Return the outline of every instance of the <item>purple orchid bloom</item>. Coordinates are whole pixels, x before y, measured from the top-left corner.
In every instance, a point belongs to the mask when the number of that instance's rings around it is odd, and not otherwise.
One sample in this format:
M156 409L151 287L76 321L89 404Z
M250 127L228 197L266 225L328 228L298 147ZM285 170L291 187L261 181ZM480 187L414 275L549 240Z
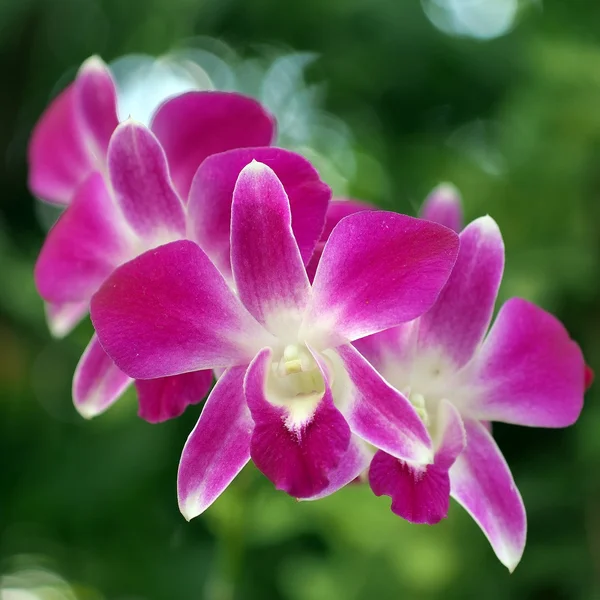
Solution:
M91 317L103 346L119 367L134 378L156 378L210 368L224 369L183 449L178 478L178 494L181 511L188 520L203 512L216 499L250 459L277 487L298 498L310 498L342 487L362 469L362 449L352 442L355 436L396 457L420 463L432 461L431 442L425 426L408 401L387 383L351 345L351 341L417 317L432 306L450 273L458 252L458 238L453 231L436 224L388 212L363 212L343 218L330 235L311 287L305 270L302 247L293 234L289 199L277 175L267 165L254 161L241 171L235 187L231 209L230 255L227 259L237 294L199 246L190 241L174 242L148 252L115 270L91 300ZM308 259L319 239L315 236Z
M450 495L466 509L483 530L500 561L512 571L522 557L526 535L526 517L522 500L509 469L491 434L489 423L493 421L536 427L566 427L576 421L583 406L585 363L580 349L556 318L525 300L514 298L505 302L488 334L504 266L504 246L498 226L489 216L472 221L460 234L460 252L451 276L433 308L415 321L355 342L356 347L387 380L408 397L428 428L434 443L435 455L433 463L425 466L412 464L380 450L375 453L369 469L369 481L375 495L391 495L393 512L413 522L434 524L447 515ZM459 228L460 222L456 212L444 218Z
M446 226L459 233L463 227L463 216L461 196L457 188L452 183L442 183L435 187L425 200L420 211L420 217ZM584 370L584 387L587 392L594 380L594 371L586 362ZM327 222L331 218L328 211ZM333 201L329 208L333 208ZM335 209L331 214L335 214Z
M119 122L117 114L117 89L109 68L99 57L93 56L83 63L74 81L54 99L34 128L28 151L29 173L29 187L35 195L48 202L61 205L69 204L78 188L92 171L106 172L109 141ZM151 129L165 150L175 186L182 198L186 198L197 167L206 156L236 148L270 146L275 134L273 119L256 100L234 93L205 91L183 93L162 103L153 114Z
M117 91L110 71L100 58L94 56L83 63L74 82L55 98L34 128L28 151L29 173L29 187L35 195L48 202L60 205L70 205L81 187L94 171L106 175L108 167L108 148L111 137L118 125L117 110ZM236 93L212 92L189 92L168 100L157 109L152 120L151 129L165 150L171 177L181 198L187 199L192 179L200 163L210 155L237 148L269 146L275 136L275 124L272 117L254 100ZM59 338L65 335L87 314L88 305L86 301L73 303L49 302L46 306L47 320L52 334Z
M265 160L280 174L292 199L296 236L309 247L322 231L330 191L307 160L291 152L271 147L237 149L210 156L202 163L191 186L188 203L183 201L171 182L167 158L156 136L147 127L127 121L117 127L107 148L106 175L94 171L80 186L71 203L48 234L35 268L35 281L41 296L52 306L76 307L81 317L86 313L93 294L116 267L150 249L171 241L192 237L205 245L204 230L212 232L211 242L220 241L220 236L229 238L229 218L230 200L237 176L242 167L254 158ZM103 412L119 398L132 380L114 365L94 336L83 355L76 370L73 383L74 404L82 415L88 418ZM157 422L177 416L190 404L199 402L207 393L212 382L212 371L205 370L170 378L136 382L141 417L151 422ZM218 258L221 247L209 250ZM222 96L211 96L218 104Z

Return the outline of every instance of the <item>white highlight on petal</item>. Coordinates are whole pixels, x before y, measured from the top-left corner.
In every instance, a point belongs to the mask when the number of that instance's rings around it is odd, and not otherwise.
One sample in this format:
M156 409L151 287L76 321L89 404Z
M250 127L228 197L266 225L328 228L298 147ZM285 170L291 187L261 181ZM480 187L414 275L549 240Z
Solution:
M58 339L62 338L66 335L87 315L88 309L88 302L82 302L80 303L71 303L58 306L56 305L46 304L45 309L47 322L51 335Z
M486 215L477 219L476 221L482 233L488 233L496 235L501 241L501 236L500 231L498 225L494 219L490 215Z
M200 486L195 494L188 495L183 503L179 502L179 509L185 520L189 522L194 518L198 516L204 512L207 509L199 499L204 495L205 491L203 486Z
M430 195L431 197L435 196L437 202L441 202L453 204L460 201L461 195L457 187L453 184L449 182L442 182L431 191Z
M104 72L108 67L101 58L97 55L92 55L83 62L79 70L81 72L94 70Z

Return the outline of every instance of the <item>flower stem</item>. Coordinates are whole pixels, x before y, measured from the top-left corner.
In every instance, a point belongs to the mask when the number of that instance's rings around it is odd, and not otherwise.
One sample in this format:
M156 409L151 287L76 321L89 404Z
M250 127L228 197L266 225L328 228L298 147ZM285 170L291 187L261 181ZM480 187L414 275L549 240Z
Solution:
M245 550L245 509L247 505L249 488L253 478L253 472L248 469L244 469L229 488L212 508L218 508L215 515L216 547L215 565L210 574L207 583L206 596L207 600L234 600L237 586L241 577Z

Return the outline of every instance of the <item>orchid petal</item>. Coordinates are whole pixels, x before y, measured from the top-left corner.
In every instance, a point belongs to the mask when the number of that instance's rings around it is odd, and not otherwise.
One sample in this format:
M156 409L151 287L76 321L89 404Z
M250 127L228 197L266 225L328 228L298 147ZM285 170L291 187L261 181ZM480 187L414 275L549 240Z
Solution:
M410 402L398 391L389 385L361 355L350 345L344 345L335 350L337 357L341 360L342 368L336 375L337 386L346 388L336 398L337 403L354 433L367 442L397 458L420 463L427 463L433 460L432 442L425 426ZM346 381L342 380L344 371Z
M449 183L442 183L432 190L425 200L421 208L420 214L421 218L443 225L457 232L461 232L463 220L461 198L460 194L456 187Z
M443 350L445 356L451 359L457 369L463 366L470 360L483 339L491 321L504 267L504 246L500 232L494 220L487 216L473 221L460 234L460 248L457 260L449 279L432 309L420 318L419 333L419 347L423 350L430 348Z
M313 297L306 319L307 328L321 331L325 339L320 343L336 342L326 338L332 330L339 338L351 341L416 318L431 308L449 276L458 252L458 236L450 230L434 223L384 211L355 213L343 219L334 229L326 245L314 279Z
M105 279L112 271L130 252L129 242L120 229L119 217L102 177L99 173L92 173L79 189L71 205L61 216L49 233L43 246L35 267L35 282L40 295L48 301L61 304L87 302Z
M202 401L209 391L213 381L213 373L209 370L203 370L172 376L146 380L135 380L135 386L138 394L139 408L138 415L150 423L159 423L180 416L188 406L196 404Z
M334 228L341 219L351 214L367 210L376 210L378 208L364 201L354 200L334 199L329 204L326 215L325 226L310 261L307 265L307 273L311 282L314 280L314 276L326 242Z
M89 306L89 301L84 302L66 303L45 303L46 318L51 334L56 338L61 338L69 334L80 321L87 315Z
M330 387L326 380L324 395L318 402L313 412L298 420L283 407L271 403L266 396L266 387L272 358L270 348L265 348L256 357L248 369L244 385L245 395L254 423L251 445L251 456L257 467L280 489L297 498L308 498L323 491L329 484L328 473L337 467L349 445L351 434L345 419L334 405Z
M246 367L234 367L227 370L217 382L206 403L195 427L188 438L182 453L178 474L178 497L180 510L186 519L190 520L205 511L219 496L233 480L250 459L250 441L253 424L243 395L243 381Z
M151 128L159 140L166 153L175 186L182 198L187 198L191 183L197 168L208 156L236 148L241 148L270 145L275 135L275 125L273 119L256 100L234 93L211 91L207 92L189 92L168 100L159 107L152 121Z
M376 496L386 495L392 498L391 510L395 514L412 523L433 525L439 522L447 516L449 504L450 485L448 471L434 464L424 465L416 465L402 461L380 450L374 456L369 469L369 481L371 488Z
M594 371L589 365L585 364L584 369L584 387L586 392L589 389L593 383L595 378L595 374Z
M310 287L304 266L291 227L291 217L289 203L284 188L273 171L264 164L253 161L240 172L233 195L231 233L231 258L234 280L239 297L250 313L272 333L281 338L291 329L293 343L304 310L309 299ZM296 323L295 331L290 322Z
M184 240L173 242L149 251L116 269L91 300L91 317L103 347L121 369L136 379L149 379L211 368L248 364L257 351L273 341L271 337L244 308L229 288L221 275L201 249L193 242Z
M303 499L308 500L317 500L328 496L354 481L368 469L373 453L365 443L357 435L352 435L350 439L350 443L347 449L336 468L328 473L328 477L329 483L323 490L314 495Z
M94 335L80 359L74 374L73 385L73 396L75 407L84 418L91 418L100 414L110 407L122 394L131 382L130 378L117 368L113 361L109 358L99 343L96 335Z
M188 207L191 230L194 238L227 277L231 271L230 257L231 207L234 189L241 170L254 160L264 163L273 170L283 186L288 197L292 216L292 227L304 264L309 261L321 233L331 192L328 186L320 180L318 173L310 163L300 155L283 149L266 147L233 150L208 157L199 168L194 178L189 195Z
M471 366L474 386L479 392L465 409L472 419L498 421L521 425L543 427L564 427L576 422L583 406L585 364L580 348L570 337L563 325L554 317L540 308L522 299L513 298L503 305L489 334Z
M466 444L466 434L462 419L456 407L448 401L444 399L439 404L437 418L436 429L437 435L434 441L435 449L435 457L434 461L435 465L443 469L448 470L452 465L460 454L464 449Z
M77 188L93 169L103 169L108 137L116 125L116 96L112 79L106 65L96 56L83 63L75 81L55 98L34 128L28 150L29 174L29 187L35 195L49 202L69 205Z
M76 104L83 134L85 135L88 152L92 154L93 163L101 167L105 164L106 156L111 137L118 125L117 108L117 93L115 83L108 67L98 56L93 56L84 62L78 74L76 82Z
M374 493L378 496L387 495L392 498L392 512L413 523L421 523L434 524L446 517L449 507L450 482L448 474L448 470L465 447L465 433L459 413L448 401L442 401L439 410L437 429L439 433L434 462L428 465L415 465L399 460L380 450L375 454L369 469L369 482Z
M391 364L409 369L414 358L417 345L419 329L419 320L414 320L403 324L354 341L353 345L369 362L378 372L382 373L390 368Z
M108 152L108 165L110 176L116 199L125 217L133 229L143 238L152 242L171 241L173 237L180 238L185 236L186 228L184 206L172 187L165 155L158 141L149 129L138 123L129 121L120 125L116 130L111 140Z
M345 217L359 212L379 210L377 206L362 200L335 198L328 205L326 216L325 225L319 241L326 242L337 224Z
M490 434L483 425L475 421L465 421L467 445L450 470L451 496L462 505L479 525L490 542L499 560L511 571L516 567L523 553L526 537L526 517L523 502L504 458Z
M28 148L28 185L33 194L48 202L65 205L69 203L78 185L92 168L79 127L74 104L75 92L75 83L72 83L55 98L46 110L34 128Z

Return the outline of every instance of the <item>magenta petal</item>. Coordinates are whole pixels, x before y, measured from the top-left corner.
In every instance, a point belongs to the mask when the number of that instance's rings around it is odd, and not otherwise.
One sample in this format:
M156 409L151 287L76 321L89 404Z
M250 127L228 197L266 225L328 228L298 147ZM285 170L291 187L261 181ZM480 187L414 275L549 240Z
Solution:
M206 510L226 488L247 463L250 458L250 440L253 424L243 395L243 381L246 367L235 367L227 370L217 382L206 403L195 427L188 438L182 453L178 475L178 497L180 510L188 521Z
M93 298L91 304L91 316L100 340L108 353L125 372L136 379L149 379L211 368L248 364L257 351L273 340L244 308L229 288L221 275L201 249L193 242L184 240L171 243L149 251L116 269Z
M589 389L593 383L595 378L595 374L594 371L589 365L585 364L584 369L584 387L586 392Z
M79 189L71 204L61 216L48 235L36 263L34 276L38 291L43 298L55 304L87 302L105 279L120 262L127 257L130 251L127 239L120 230L119 217L102 177L99 173L92 173Z
M363 473L368 469L373 453L361 439L352 434L348 448L341 458L337 467L328 473L328 477L329 483L325 488L316 494L305 500L315 500L323 498L330 495L354 481Z
M142 237L152 242L173 239L173 236L184 237L186 230L186 222L183 204L172 187L165 155L158 141L149 129L140 124L129 121L119 126L112 137L108 153L108 165L110 176L116 199L131 227Z
M70 333L73 329L88 313L89 304L88 300L83 302L69 303L46 303L45 308L48 326L52 335L57 338L61 338Z
M448 470L452 465L463 450L466 444L466 434L462 419L457 409L448 400L441 400L438 409L436 428L437 434L435 444L435 456L434 463L439 467Z
M376 453L369 470L369 482L374 493L378 496L387 495L392 498L392 511L410 522L434 524L447 516L449 505L450 484L448 470L465 447L465 433L460 415L456 409L447 401L441 401L436 429L440 432L433 464L425 465L408 464L380 451Z
M382 372L390 366L390 359L399 365L403 365L408 369L412 363L417 346L419 327L419 320L414 320L403 324L354 341L353 345L369 362L377 371Z
M65 89L51 104L42 116L34 129L28 149L29 175L29 186L33 193L44 200L59 204L69 204L78 186L94 169L103 169L109 137L117 124L116 111L116 94L110 73L104 63L96 56L83 63L74 82Z
M459 233L463 226L462 204L460 194L454 185L447 183L443 183L436 187L432 191L425 200L421 208L420 214L421 218L443 225Z
M484 338L492 318L495 303L502 277L504 265L504 244L498 227L492 217L486 216L473 221L460 234L460 248L456 263L448 281L433 308L420 318L419 333L419 345L421 349L442 349L445 355L452 360L456 369L464 366L472 357Z
M478 420L498 421L528 426L547 427L564 427L576 422L583 406L585 362L579 347L570 337L563 325L553 316L536 306L522 299L513 298L503 305L492 328L472 366L475 378L474 385L481 388L476 400L468 408L470 416Z
M264 164L253 161L240 172L234 192L232 210L231 233L231 256L233 275L239 297L250 313L272 333L283 336L294 325L289 322L296 322L296 331L310 294L310 286L297 244L293 236L289 203L284 188L273 171Z
M310 282L312 282L326 242L330 235L333 229L341 219L351 214L367 210L376 210L378 208L364 201L354 200L333 199L329 204L326 215L325 226L321 235L319 243L316 245L314 253L306 267Z
M76 83L72 83L50 104L34 128L28 149L28 162L29 166L28 185L33 194L46 201L58 204L68 204L79 184L92 169L91 159L87 152L77 117L74 100Z
M73 396L75 407L84 418L91 418L103 412L113 404L122 394L131 382L130 378L117 368L101 347L95 334L83 354L76 368L73 381Z
M278 148L249 148L226 152L209 157L202 163L193 180L188 203L190 226L196 240L225 275L230 274L230 236L231 206L235 184L242 169L254 160L265 164L272 169L283 185L289 200L292 217L292 228L304 262L308 262L320 237L331 193L329 187L320 180L318 173L306 159L295 153Z
M273 119L258 102L250 98L234 93L209 91L211 92L191 92L180 95L165 102L158 110L153 119L151 127L165 150L175 186L182 198L187 198L192 180L197 169L204 159L213 154L237 148L241 148L270 145L275 135L275 125Z
M93 56L84 63L78 74L76 82L76 104L82 132L85 137L88 150L92 155L95 164L101 166L105 164L106 156L111 136L118 125L117 108L117 94L115 84L110 71L107 66L99 57Z
M451 494L469 513L481 528L488 539L500 561L512 572L522 557L526 539L526 517L523 502L505 460L490 434L483 425L474 421L465 421L467 440L466 448L458 458L450 470Z
M325 225L319 241L326 242L337 224L345 217L358 212L379 210L377 207L365 201L360 200L335 198L329 204L327 209Z
M336 352L343 364L348 380L338 384L346 386L344 397L338 401L353 433L372 445L401 459L423 463L431 462L433 458L432 443L426 428L410 403L401 393L389 385L359 353L350 344L336 348Z
M459 242L456 234L445 227L426 221L384 211L368 211L354 214L342 219L334 229L326 245L314 279L313 298L307 321L329 331L334 330L339 335L351 341L418 317L432 306L449 276L457 256Z
M213 373L209 370L203 370L167 377L145 380L135 380L135 386L137 391L139 403L139 409L138 413L140 417L151 423L159 423L180 416L189 405L193 405L202 401L209 391L213 381Z
M323 396L308 419L300 423L293 422L287 410L268 401L265 394L266 382L271 364L271 350L265 347L256 357L248 369L244 385L245 395L255 425L251 443L251 456L257 467L280 489L297 498L310 498L325 489L329 483L328 473L337 467L349 445L351 434L345 419L334 405L328 382Z
M449 504L450 484L447 470L435 464L423 465L411 465L380 450L374 456L369 469L369 483L376 496L386 495L392 498L391 510L397 515L413 523L426 524L436 524L448 515Z

